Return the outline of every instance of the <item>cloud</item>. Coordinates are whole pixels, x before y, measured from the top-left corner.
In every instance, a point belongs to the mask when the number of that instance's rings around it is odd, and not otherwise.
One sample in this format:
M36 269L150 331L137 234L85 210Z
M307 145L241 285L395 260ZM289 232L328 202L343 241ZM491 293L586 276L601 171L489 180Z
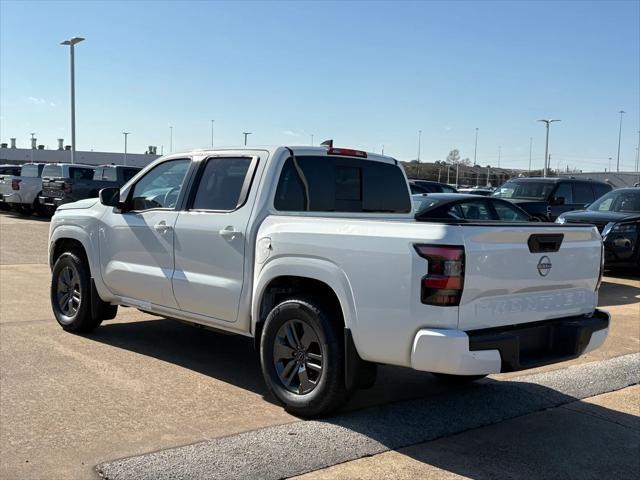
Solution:
M46 99L32 96L29 96L25 98L27 102L33 105L47 105L52 108L56 108L56 103L52 101L50 101Z
M47 103L45 99L29 96L28 98L27 96L27 101L33 104L40 105Z
M303 134L294 131L292 130L286 130L282 132L284 135L296 137L299 137Z

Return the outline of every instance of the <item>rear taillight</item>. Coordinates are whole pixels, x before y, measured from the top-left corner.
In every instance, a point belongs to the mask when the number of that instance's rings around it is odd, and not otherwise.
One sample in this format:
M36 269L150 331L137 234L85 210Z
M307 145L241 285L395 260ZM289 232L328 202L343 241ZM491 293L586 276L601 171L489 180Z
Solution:
M12 181L11 186L12 190L16 191L20 190L20 184L21 180L19 179L12 179Z
M442 306L458 306L462 295L464 280L464 248L460 246L432 245L416 244L414 246L419 256L427 260L427 275L421 279L421 302L424 304Z
M72 182L66 181L63 184L63 191L66 193L72 193Z

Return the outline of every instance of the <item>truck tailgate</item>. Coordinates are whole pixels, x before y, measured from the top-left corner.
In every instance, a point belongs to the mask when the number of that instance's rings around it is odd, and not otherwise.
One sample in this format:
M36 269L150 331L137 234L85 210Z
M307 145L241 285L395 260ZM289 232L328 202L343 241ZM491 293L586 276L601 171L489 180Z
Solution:
M532 322L589 313L598 305L596 288L599 277L601 258L601 238L596 229L589 226L571 227L536 224L520 225L463 225L465 244L465 266L464 287L459 310L459 329L470 330Z
M50 197L58 198L63 196L63 192L65 179L52 177L48 177L42 179L42 192L43 196Z

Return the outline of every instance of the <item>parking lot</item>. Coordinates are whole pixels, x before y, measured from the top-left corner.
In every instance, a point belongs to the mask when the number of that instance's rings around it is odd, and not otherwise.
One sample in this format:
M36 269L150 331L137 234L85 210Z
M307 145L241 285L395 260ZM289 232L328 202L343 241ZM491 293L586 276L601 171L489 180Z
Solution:
M257 355L246 338L217 334L121 307L118 316L89 335L72 335L59 328L49 308L49 269L46 263L48 221L0 211L0 477L8 479L98 478L98 470L105 478L281 478L305 474L305 478L417 478L563 477L600 478L606 475L629 479L638 474L640 445L640 280L627 275L606 276L600 294L600 306L612 314L611 334L603 347L574 361L530 371L496 375L467 388L439 384L430 374L383 366L373 389L358 392L341 413L323 421L303 421L290 415L272 400L264 386Z

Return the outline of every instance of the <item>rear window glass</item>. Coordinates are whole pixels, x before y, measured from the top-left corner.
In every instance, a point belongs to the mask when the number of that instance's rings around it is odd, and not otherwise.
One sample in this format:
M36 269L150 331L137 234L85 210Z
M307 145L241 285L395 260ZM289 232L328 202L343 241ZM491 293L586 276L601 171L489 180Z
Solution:
M42 177L44 178L48 177L50 178L61 177L62 175L62 170L61 166L57 165L45 165L42 172Z
M12 175L16 176L20 175L21 169L21 167L17 166L10 166L8 167L0 167L0 175Z
M140 170L141 169L135 168L125 168L122 173L123 179L125 183L127 182L137 174Z
M406 213L411 211L411 203L405 178L398 166L374 161L345 157L303 156L287 159L283 167L277 187L274 205L278 211L356 212L381 213Z
M113 181L113 182L117 181L117 173L116 168L110 167L105 167L103 173L102 179L106 181Z
M594 198L593 191L590 184L584 183L578 182L580 183L574 183L573 187L574 193L574 203L583 204L589 203L593 202Z
M69 167L69 178L76 180L89 180L93 179L94 170L85 168Z
M505 198L519 198L528 199L545 200L553 189L555 185L555 182L528 181L524 182L508 181L499 188L498 191L493 194L494 197Z

